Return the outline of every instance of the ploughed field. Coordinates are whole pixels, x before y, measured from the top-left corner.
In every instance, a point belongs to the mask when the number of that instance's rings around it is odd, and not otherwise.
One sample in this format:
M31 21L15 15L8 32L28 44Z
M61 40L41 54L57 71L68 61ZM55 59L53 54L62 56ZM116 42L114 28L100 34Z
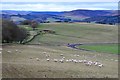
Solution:
M31 35L33 35L37 32L41 30L52 30L56 32L53 34L49 33L37 35L33 40L29 42L24 45L12 44L7 44L3 45L2 55L3 59L3 66L2 64L3 75L1 75L5 78L105 78L103 77L109 78L107 77L113 78L117 78L118 76L118 54L114 54L110 52L106 52L102 51L101 52L97 51L90 51L74 49L66 46L69 44L80 43L84 44L93 43L117 43L118 37L118 28L117 26L105 25L94 24L82 23L47 23L43 24L40 24L36 31L32 31L32 29L27 26L20 25L20 27L24 27L30 31Z

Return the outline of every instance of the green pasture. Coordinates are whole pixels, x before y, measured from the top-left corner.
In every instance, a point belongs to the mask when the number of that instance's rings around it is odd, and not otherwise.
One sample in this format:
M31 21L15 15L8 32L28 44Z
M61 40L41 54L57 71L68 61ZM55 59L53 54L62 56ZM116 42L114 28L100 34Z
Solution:
M77 47L84 49L83 48L87 50L95 51L100 52L109 53L118 54L118 44L94 44L90 45L81 45Z

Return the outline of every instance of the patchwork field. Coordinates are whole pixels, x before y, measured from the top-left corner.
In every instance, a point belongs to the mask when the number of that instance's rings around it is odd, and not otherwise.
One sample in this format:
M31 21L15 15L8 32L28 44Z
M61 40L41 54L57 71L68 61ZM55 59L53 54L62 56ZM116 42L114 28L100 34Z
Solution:
M103 52L87 51L75 49L66 46L69 44L78 43L86 44L91 43L117 43L118 41L118 28L117 26L105 25L92 24L84 23L47 23L45 24L40 24L36 31L31 31L32 29L27 26L25 26L29 31L33 33L37 32L41 30L52 30L56 32L55 34L48 34L50 33L42 34L37 36L30 42L24 45L14 44L4 44L3 47L2 54L3 52L2 58L3 56L3 66L2 64L3 75L1 75L5 78L106 78L117 78L118 76L118 54L113 54L110 52ZM97 63L102 64L102 66L96 65L95 64ZM91 65L86 64L89 62L93 62L92 63ZM101 48L107 47L108 46L101 46ZM19 26L22 27L24 27L23 26ZM62 60L64 61L59 61Z

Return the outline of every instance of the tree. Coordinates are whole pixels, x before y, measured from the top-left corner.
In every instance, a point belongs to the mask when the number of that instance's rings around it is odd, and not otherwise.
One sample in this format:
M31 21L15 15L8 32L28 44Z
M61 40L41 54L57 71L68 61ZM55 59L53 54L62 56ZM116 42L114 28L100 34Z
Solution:
M14 23L13 22L13 21L6 20L2 20L2 42L12 43L13 42L22 42L28 35L27 31L24 29L20 28Z
M37 29L38 23L37 21L31 21L31 26L33 29L34 31L35 29L36 27Z
M31 21L29 20L25 20L20 23L23 25L30 25L31 23Z

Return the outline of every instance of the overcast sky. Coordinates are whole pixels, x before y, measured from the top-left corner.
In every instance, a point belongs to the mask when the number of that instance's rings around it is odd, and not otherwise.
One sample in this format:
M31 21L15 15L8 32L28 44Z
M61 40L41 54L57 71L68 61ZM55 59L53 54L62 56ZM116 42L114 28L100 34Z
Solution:
M62 2L53 2L58 0L51 0L51 2L49 2L46 0L40 0L42 1L38 0L29 0L29 2L27 2L27 0L23 2L23 0L2 0L1 5L2 3L2 10L15 10L30 11L69 11L79 9L83 9L98 10L117 10L118 8L118 4L117 0L109 0L109 3L108 1L107 3L108 0L104 0L105 2L101 1L103 2L94 2L94 0L91 2L89 1L88 3L87 0L84 0L84 2L80 2L80 0L79 1L75 0L69 0L69 2L63 2L68 0L62 0ZM40 2L43 1L45 2ZM73 1L75 2L72 2Z

